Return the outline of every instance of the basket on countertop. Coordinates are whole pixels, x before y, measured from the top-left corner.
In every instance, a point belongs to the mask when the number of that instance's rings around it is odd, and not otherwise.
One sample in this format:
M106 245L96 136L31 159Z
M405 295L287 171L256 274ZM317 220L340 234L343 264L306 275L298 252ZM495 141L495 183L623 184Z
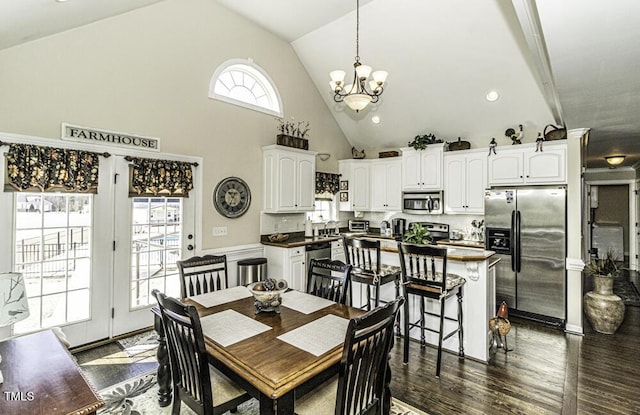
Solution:
M289 235L288 234L276 233L274 234L272 234L267 237L270 242L283 242L289 239Z

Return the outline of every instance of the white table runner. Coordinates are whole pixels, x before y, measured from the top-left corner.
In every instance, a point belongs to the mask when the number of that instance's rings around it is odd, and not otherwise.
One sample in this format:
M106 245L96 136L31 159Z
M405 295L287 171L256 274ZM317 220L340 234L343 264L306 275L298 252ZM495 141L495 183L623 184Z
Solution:
M326 315L326 316L277 337L278 339L317 356L321 355L344 342L349 320L335 315Z
M238 286L226 289L189 297L192 300L207 308L223 304L252 296L252 295L246 287L242 286Z
M200 319L204 335L214 341L225 347L254 336L272 328L249 317L232 310L226 310L221 312L206 316Z
M292 290L282 294L282 306L286 307L305 314L309 314L334 304L335 302L309 294Z

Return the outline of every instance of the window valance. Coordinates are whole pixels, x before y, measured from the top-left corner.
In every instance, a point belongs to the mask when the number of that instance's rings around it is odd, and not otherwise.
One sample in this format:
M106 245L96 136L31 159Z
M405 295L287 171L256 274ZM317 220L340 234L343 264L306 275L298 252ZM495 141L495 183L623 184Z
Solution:
M109 153L97 153L85 151L15 143L0 143L0 145L9 145L9 150L6 154L6 173L4 191L30 191L80 193L97 193L98 185L99 155L109 157Z
M334 173L316 172L316 186L315 191L316 195L320 195L329 194L334 195L339 192L339 187L340 175Z
M193 179L192 166L197 166L197 163L168 160L128 157L124 159L131 162L129 194L130 197L141 196L159 196L188 197L189 191L193 189Z

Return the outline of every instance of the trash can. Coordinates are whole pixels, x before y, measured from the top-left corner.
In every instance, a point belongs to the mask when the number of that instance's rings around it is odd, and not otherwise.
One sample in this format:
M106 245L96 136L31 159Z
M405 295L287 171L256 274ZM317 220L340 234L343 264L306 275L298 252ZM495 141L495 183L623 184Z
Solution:
M238 261L238 277L240 285L247 285L251 283L259 281L267 277L267 258L250 258Z

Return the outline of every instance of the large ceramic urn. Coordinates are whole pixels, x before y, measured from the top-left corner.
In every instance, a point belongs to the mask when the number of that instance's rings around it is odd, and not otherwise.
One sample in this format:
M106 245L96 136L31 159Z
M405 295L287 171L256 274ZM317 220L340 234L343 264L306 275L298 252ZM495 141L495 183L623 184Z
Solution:
M606 334L614 334L624 319L625 313L625 306L621 298L613 293L613 277L609 276L594 275L594 290L586 293L584 297L584 309L588 320L592 327L598 332Z

